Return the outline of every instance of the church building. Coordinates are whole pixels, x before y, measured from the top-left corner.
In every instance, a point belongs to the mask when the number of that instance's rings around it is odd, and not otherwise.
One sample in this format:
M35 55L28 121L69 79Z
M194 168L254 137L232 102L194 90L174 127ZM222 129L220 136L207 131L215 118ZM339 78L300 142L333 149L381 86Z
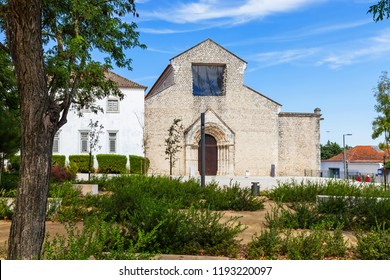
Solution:
M198 175L200 168L200 146L201 130L200 119L201 113L205 113L206 153L206 175L243 176L247 174L259 176L304 176L307 171L320 171L320 130L321 110L317 108L311 113L295 113L281 112L282 105L244 84L244 74L247 63L237 56L213 41L208 39L174 57L145 97L145 130L144 139L146 156L150 159L149 174L169 174L169 161L165 152L165 140L168 136L168 130L175 119L181 119L184 129L181 138L181 150L176 154L177 159L173 171L174 175Z

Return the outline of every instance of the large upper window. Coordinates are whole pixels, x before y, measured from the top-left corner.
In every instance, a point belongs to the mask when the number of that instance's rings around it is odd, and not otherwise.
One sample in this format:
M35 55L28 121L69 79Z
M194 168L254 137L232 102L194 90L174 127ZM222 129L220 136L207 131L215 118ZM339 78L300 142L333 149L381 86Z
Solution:
M192 65L193 85L193 96L219 96L224 95L224 78L225 66L219 65Z

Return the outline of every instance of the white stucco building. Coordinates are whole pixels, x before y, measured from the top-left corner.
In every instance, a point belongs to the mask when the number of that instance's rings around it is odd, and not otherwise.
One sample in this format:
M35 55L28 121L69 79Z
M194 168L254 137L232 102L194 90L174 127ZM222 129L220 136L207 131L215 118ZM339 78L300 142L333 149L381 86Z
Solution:
M359 175L366 175L375 176L383 166L384 152L375 146L364 145L360 145L346 151L345 166L344 165L344 157L343 152L329 159L321 161L321 171L323 177L338 178L345 178L348 174L348 177L353 177Z
M98 101L97 103L104 111L104 113L93 113L88 110L82 110L83 116L79 117L77 110L73 109L69 111L67 123L61 128L54 139L53 154L65 155L68 161L69 155L88 154L88 136L90 120L98 122L104 126L103 133L99 138L99 145L102 148L93 154L118 154L127 156L132 155L136 155L143 156L144 97L146 87L138 84L125 78L110 72L107 77L116 82L125 97L121 100L116 97L108 97ZM98 166L95 159L95 167Z

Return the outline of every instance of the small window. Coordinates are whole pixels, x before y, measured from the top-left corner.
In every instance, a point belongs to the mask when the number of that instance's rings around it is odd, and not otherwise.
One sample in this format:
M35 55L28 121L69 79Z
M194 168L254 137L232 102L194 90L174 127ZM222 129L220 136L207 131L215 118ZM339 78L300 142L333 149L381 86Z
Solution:
M81 132L80 135L80 141L81 153L88 153L88 137L89 133L87 132Z
M107 108L107 112L119 112L119 100L117 99L108 99Z
M51 152L55 153L59 153L59 132L57 132L54 137L53 146L53 151Z
M109 135L109 152L112 153L116 153L116 147L117 137L117 133L114 133L110 132Z
M192 65L193 85L193 96L219 96L224 95L224 88L225 66L211 65Z

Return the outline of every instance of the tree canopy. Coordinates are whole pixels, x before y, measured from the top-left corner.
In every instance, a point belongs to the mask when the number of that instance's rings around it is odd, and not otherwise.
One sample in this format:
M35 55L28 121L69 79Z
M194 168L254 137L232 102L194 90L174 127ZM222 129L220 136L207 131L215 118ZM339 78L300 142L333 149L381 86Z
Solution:
M378 22L379 21L383 20L384 18L388 19L390 16L390 0L380 0L378 3L369 7L368 13L371 13L373 16L374 21Z
M0 49L0 128L0 160L16 153L20 147L20 130L19 107L19 101L16 87L16 83L11 60L8 54L4 50Z
M320 144L322 145L320 146L321 152L321 160L325 160L337 155L343 152L343 148L338 144L335 142L330 142L329 139L325 145Z
M383 145L387 148L389 143L390 137L389 133L390 131L390 80L386 71L384 71L381 75L377 85L374 91L374 95L376 99L375 111L379 114L374 120L372 124L373 131L372 136L373 139L376 139L383 135L385 142Z
M0 44L0 49L10 54L14 67L20 107L21 147L21 164L19 185L10 233L8 252L8 259L39 259L45 232L46 205L51 165L51 157L54 135L67 121L67 115L72 105L80 108L87 106L95 112L102 108L94 107L94 100L110 95L122 96L114 82L106 78L106 72L112 69L114 65L131 69L131 59L126 56L125 51L135 47L146 48L140 42L136 24L128 20L127 15L137 16L134 0L0 0L0 33L6 36ZM99 52L99 58L93 55Z

